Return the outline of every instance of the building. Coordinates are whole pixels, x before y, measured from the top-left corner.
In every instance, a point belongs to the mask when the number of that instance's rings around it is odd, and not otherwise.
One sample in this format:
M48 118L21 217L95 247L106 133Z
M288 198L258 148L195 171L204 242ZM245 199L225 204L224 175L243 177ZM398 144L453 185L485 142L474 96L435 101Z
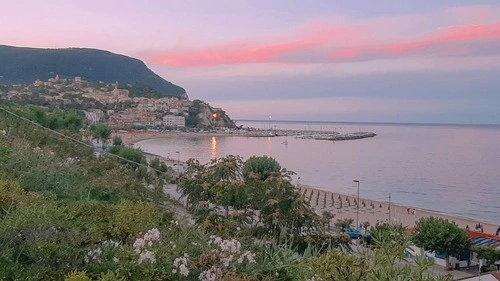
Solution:
M103 111L101 110L91 110L83 112L85 113L85 122L88 124L95 124L99 123L105 119L105 116Z
M74 80L74 82L82 82L82 81L81 77L75 77Z
M165 126L184 127L185 127L185 116L170 115L167 115L163 116L163 123Z

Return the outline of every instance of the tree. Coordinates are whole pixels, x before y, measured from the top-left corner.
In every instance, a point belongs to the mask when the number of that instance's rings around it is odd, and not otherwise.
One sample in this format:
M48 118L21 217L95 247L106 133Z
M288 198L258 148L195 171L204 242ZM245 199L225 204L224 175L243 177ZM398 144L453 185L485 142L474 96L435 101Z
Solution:
M103 124L99 124L95 125L95 124L90 126L90 130L92 134L93 137L99 139L97 140L103 141L109 139L111 135L111 130L107 125Z
M281 167L279 163L274 159L270 157L266 156L251 156L243 165L243 177L247 180L254 176L261 180L266 180L270 176L275 173L279 173L281 171Z
M113 146L118 146L123 144L123 142L120 136L115 136L114 135L113 140L112 142Z
M350 228L354 221L354 219L350 218L347 218L343 219L338 219L336 223L334 225L335 227L340 229L342 230L346 228Z
M407 235L405 235L405 228L401 224L397 224L383 223L384 224L379 224L370 230L371 241L373 239L373 246L378 248L381 244L388 245L400 245L404 244L407 240Z
M330 229L330 225L331 219L333 219L335 216L336 215L329 211L324 211L322 214L323 219L326 221L328 229Z
M126 163L132 166L135 167L139 166L136 163L140 163L141 164L145 163L145 158L143 153L140 149L136 149L127 147L123 147L119 152L118 155L121 157L133 162L135 163L128 162Z
M444 254L446 255L446 263L449 267L449 259L450 255L457 256L464 254L470 247L470 242L466 233L464 230L459 228L454 222L450 222L442 218L429 217L427 218L422 218L417 222L416 229L416 233L412 240L416 245L428 251L432 251Z
M474 246L476 247L471 247L471 251L476 253L478 254L478 258L483 259L485 259L487 262L486 266L488 266L496 262L496 261L500 261L500 250L495 249L491 247L483 246Z

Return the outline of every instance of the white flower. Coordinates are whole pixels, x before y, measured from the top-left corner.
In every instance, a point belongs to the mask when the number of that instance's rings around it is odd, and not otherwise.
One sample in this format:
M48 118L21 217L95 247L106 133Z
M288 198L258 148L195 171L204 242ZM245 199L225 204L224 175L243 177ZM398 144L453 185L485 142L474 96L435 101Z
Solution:
M188 276L189 272L189 269L187 268L189 255L186 253L184 253L184 255L175 259L173 263L174 270L172 271L175 275L178 271L180 275L184 276Z
M237 231L240 231L242 229L239 227L237 227Z
M114 257L113 260L116 264L117 263L119 262L119 259L116 257Z
M145 261L150 261L151 263L155 263L156 261L156 259L154 253L150 251L146 250L140 254L138 263L140 264L144 262Z
M184 276L188 276L189 272L189 270L186 266L185 264L181 264L179 267L179 271L180 271L179 273Z
M203 271L204 272L200 273L199 278L200 281L216 281L218 276L220 276L222 275L222 271L221 269L214 266L212 266L209 270Z
M134 250L138 255L145 247L145 240L142 238L137 238L134 243L133 246Z

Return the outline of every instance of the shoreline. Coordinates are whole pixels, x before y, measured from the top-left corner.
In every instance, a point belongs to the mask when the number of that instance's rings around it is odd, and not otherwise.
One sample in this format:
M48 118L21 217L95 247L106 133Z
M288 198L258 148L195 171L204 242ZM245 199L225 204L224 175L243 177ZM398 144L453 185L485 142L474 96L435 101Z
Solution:
M404 226L411 228L415 227L415 223L421 218L426 217L437 217L453 221L461 228L465 229L468 225L470 231L475 231L475 224L480 223L483 227L484 233L494 235L500 224L475 219L461 216L448 214L438 211L415 207L407 206L391 202L389 211L389 202L385 201L373 200L360 197L359 218L359 225L367 221L373 226L378 222L381 223L389 221L389 213L390 211L391 222L401 223ZM315 210L320 214L325 211L329 211L336 216L330 221L333 223L340 219L353 218L356 225L356 196L304 185L297 186L297 188Z
M168 131L157 132L143 131L117 131L113 133L113 136L120 136L124 143L131 146L141 141L160 138L166 138L174 136L181 137L208 136L225 137L279 137L288 136L300 139L308 139L334 141L339 141L356 140L375 137L377 134L370 132L360 132L341 134L336 132L292 130L243 130L241 131L218 131L196 132Z

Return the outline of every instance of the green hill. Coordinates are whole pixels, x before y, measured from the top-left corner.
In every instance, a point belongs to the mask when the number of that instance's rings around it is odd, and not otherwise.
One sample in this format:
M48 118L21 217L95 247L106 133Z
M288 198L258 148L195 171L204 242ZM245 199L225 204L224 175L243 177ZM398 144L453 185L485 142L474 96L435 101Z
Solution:
M57 74L63 77L74 77L78 76L85 80L95 82L102 81L106 83L113 83L117 81L121 84L128 84L151 87L161 96L173 96L183 98L187 98L185 89L165 80L153 72L141 60L96 49L78 48L56 49L47 49L16 47L0 45L0 84L20 84L31 83L38 79L45 81Z

